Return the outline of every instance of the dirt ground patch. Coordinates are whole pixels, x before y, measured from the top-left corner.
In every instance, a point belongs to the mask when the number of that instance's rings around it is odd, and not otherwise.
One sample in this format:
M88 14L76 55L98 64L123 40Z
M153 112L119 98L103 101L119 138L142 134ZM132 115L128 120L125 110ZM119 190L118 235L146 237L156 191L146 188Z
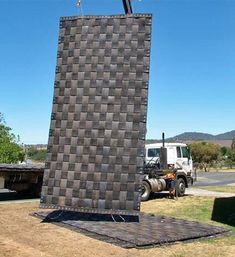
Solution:
M18 204L6 204L0 205L0 257L10 257L15 256L19 257L34 256L62 256L67 257L76 256L83 257L87 256L92 257L94 256L99 257L114 256L123 257L162 256L208 256L234 256L235 248L235 236L222 238L218 238L211 240L195 241L191 243L179 243L170 246L145 249L126 249L88 237L82 234L57 226L53 224L43 223L38 219L29 215L31 213L38 210L38 203L22 203ZM149 201L142 209L146 208L154 202Z

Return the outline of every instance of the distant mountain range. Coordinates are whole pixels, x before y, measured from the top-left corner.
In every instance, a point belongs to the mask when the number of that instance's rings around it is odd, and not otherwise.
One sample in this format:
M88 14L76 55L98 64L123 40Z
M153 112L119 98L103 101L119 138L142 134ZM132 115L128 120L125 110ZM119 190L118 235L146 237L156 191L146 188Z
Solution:
M216 135L208 134L209 133L193 132L185 132L183 133L170 138L166 138L166 142L172 142L179 141L183 142L198 141L213 141L216 143L218 143L224 145L230 145L230 142L216 142L219 141L232 141L235 137L235 130L232 130L232 131ZM39 150L40 149L46 149L48 145L44 144L33 144L31 145L26 145L27 148L33 147ZM159 139L146 139L146 143L148 144L149 143L161 142L163 140Z
M173 142L178 141L184 142L195 141L216 141L233 140L231 139L235 138L235 130L232 130L232 131L216 135L208 134L209 133L193 132L185 132L183 133L170 138L166 138L166 142L169 141ZM157 139L148 139L147 138L146 143L150 143L161 142L161 140Z
M194 141L207 140L233 140L231 139L235 138L235 130L232 130L232 131L216 135L208 134L209 133L193 132L187 132L177 135L174 137L168 138L167 140L179 141L183 140L184 141L190 140Z

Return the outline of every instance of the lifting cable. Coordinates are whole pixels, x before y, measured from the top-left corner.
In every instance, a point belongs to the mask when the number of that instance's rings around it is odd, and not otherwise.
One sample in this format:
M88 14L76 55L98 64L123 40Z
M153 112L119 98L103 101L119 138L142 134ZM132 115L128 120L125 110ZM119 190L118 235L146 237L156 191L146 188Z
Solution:
M76 7L77 5L77 7L80 11L80 16L84 16L82 4L82 0L77 0Z

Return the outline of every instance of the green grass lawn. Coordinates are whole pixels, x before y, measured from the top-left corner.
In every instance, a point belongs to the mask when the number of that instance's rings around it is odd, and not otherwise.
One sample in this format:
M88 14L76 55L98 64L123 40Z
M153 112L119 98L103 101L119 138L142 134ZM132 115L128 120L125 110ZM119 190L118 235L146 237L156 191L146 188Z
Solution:
M184 196L175 200L163 198L158 198L145 202L141 203L141 211L154 214L167 216L196 221L213 225L226 227L231 230L233 234L229 236L224 236L216 238L203 240L201 243L196 241L192 243L191 247L184 247L177 252L177 254L171 256L205 256L209 257L220 256L234 256L235 250L235 197L229 198L200 197L198 196Z
M159 199L159 198L148 201L141 204L141 208L143 212L151 213L161 215L171 216L173 217L202 222L226 227L231 229L235 231L235 198L218 198L210 197L188 196L178 198L178 200L167 199L165 198Z
M210 218L213 206L213 199L211 198L189 196L185 196L185 197L178 198L178 200L165 199L166 198L160 199L155 199L141 204L144 212L148 212L160 215L173 216L179 218L194 220L206 222L210 222ZM149 204L151 201L151 205Z

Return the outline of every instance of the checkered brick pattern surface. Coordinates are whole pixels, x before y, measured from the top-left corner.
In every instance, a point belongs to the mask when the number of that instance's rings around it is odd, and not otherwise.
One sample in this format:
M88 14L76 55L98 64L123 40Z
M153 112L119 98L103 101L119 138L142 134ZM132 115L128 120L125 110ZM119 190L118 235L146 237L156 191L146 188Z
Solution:
M143 167L144 145L146 126L147 99L151 28L151 15L118 16L101 16L67 17L61 18L53 106L47 156L40 207L58 208L89 212L106 213L134 214L138 213L140 206L140 196Z

